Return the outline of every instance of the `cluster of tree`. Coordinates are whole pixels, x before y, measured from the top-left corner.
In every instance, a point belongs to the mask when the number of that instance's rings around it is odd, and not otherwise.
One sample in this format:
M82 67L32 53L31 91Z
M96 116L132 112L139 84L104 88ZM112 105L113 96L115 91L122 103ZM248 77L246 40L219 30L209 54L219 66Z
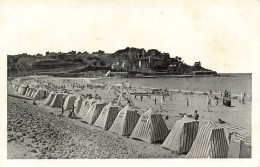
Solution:
M122 60L125 64L125 68L123 70L130 72L134 70L138 70L140 60L145 59L149 57L155 58L160 60L160 63L155 64L151 66L153 70L159 69L168 70L169 73L174 74L183 74L190 73L194 70L192 66L185 64L181 57L176 56L175 58L170 58L170 53L163 53L155 49L146 50L142 48L140 50L139 48L127 47L127 48L119 50L112 54L108 54L101 50L94 52L90 55L87 51L80 53L82 52L71 51L66 53L58 52L47 52L44 56L40 54L33 55L29 55L25 53L17 55L8 55L8 75L28 75L33 73L37 73L37 71L49 71L50 69L63 70L76 68L81 68L85 70L106 70L111 69L112 64ZM208 70L203 68L202 68L197 70Z

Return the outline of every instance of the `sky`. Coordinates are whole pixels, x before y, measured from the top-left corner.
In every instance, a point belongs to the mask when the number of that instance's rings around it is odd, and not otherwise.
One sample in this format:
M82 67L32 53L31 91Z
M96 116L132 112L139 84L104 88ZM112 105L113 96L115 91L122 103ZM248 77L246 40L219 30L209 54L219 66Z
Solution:
M23 53L34 54L40 53L44 55L46 51L60 52L67 52L72 50L91 53L98 50L103 50L108 53L112 53L119 49L123 49L127 47L134 47L147 49L157 49L162 52L170 53L171 57L179 56L183 58L184 62L192 66L195 61L201 61L202 66L219 72L229 73L251 73L253 62L254 50L258 48L258 40L260 36L260 26L259 22L260 10L259 11L260 3L256 0L205 0L195 1L187 0L179 1L175 0L169 1L144 1L130 0L122 1L114 0L106 1L102 0L96 1L67 0L59 1L24 0L10 1L1 0L0 3L0 41L1 55L11 55Z

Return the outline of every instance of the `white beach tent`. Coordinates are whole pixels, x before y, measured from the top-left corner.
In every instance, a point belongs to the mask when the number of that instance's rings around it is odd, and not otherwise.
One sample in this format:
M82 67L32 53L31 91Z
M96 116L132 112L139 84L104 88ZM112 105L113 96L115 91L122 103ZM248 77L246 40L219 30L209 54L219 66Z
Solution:
M169 134L163 143L162 146L163 147L173 151L175 153L184 153L189 151L196 137L198 131L199 123L200 122L193 120L195 119L188 118L188 116L186 114L181 120L177 121L176 122L171 130Z
M137 111L133 110L129 105L127 105L122 109L120 110L114 122L109 130L110 131L119 135L126 136L130 136L137 123L139 119L139 114L138 116Z
M56 94L57 93L51 92L46 99L45 103L46 107L47 105L51 105L50 104L54 98Z
M93 125L97 119L100 114L102 110L106 104L105 102L102 102L99 100L95 102L90 108L86 115L82 120L86 121L88 124Z
M235 133L232 137L229 147L228 156L228 158L251 158L251 135L250 131L246 130L242 130L237 133Z
M82 102L81 108L78 114L77 113L77 117L82 118L84 118L91 107L96 101L96 99L94 98L90 99L87 99Z
M26 91L28 87L28 86L24 84L20 86L22 87L20 94L22 95L25 95Z
M131 138L139 139L145 141L149 143L152 143L158 141L164 140L167 136L169 132L165 123L161 115L152 111L151 107L149 110L142 114L137 123L130 137Z
M64 105L63 105L65 112L67 110L71 110L72 108L72 104L73 106L76 99L76 96L71 94L65 98Z
M22 86L20 84L17 90L17 93L21 94L20 93L22 89Z
M106 131L107 130L110 128L117 116L119 111L119 106L111 103L111 102L103 108L99 116L96 121L95 120L94 126L100 127L104 130Z
M63 104L63 102L64 94L62 93L57 93L54 97L51 103L50 104L51 107L56 107L60 108Z
M191 148L186 157L187 158L227 158L228 150L228 145L226 137L224 131L224 129L222 128L217 127L212 121L210 121L204 125L200 128Z
M27 89L26 85L23 84L19 86L18 91L19 94L24 95L26 91L26 87Z
M82 101L83 103L83 99L80 95L75 101L74 103L75 111L76 116L79 112L81 107Z

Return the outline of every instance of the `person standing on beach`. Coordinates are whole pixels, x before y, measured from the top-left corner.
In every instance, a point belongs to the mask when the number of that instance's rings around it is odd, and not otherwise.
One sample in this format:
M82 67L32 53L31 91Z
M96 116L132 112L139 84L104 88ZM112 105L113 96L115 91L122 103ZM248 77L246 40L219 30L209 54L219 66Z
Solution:
M211 99L208 100L208 104L211 108Z
M189 99L187 97L187 108L189 105Z
M143 98L143 97L144 96L139 97L141 98L141 102Z
M64 112L64 108L62 104L61 108L62 112L61 110L62 113L61 114L62 116Z
M156 99L157 101L156 97L154 100L156 106Z
M72 109L69 115L68 116L69 118L73 118L71 117L75 116L74 109L75 108L73 103L72 108Z
M199 116L197 112L197 110L195 110L194 119L197 120L198 120Z

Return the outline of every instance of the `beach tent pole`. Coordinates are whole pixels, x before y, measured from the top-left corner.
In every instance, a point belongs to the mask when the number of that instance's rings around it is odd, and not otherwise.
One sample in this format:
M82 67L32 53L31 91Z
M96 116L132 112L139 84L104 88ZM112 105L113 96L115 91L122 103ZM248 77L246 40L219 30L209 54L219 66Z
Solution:
M109 89L108 93L106 95L105 100L106 100L111 90L112 86L113 87L112 85Z

